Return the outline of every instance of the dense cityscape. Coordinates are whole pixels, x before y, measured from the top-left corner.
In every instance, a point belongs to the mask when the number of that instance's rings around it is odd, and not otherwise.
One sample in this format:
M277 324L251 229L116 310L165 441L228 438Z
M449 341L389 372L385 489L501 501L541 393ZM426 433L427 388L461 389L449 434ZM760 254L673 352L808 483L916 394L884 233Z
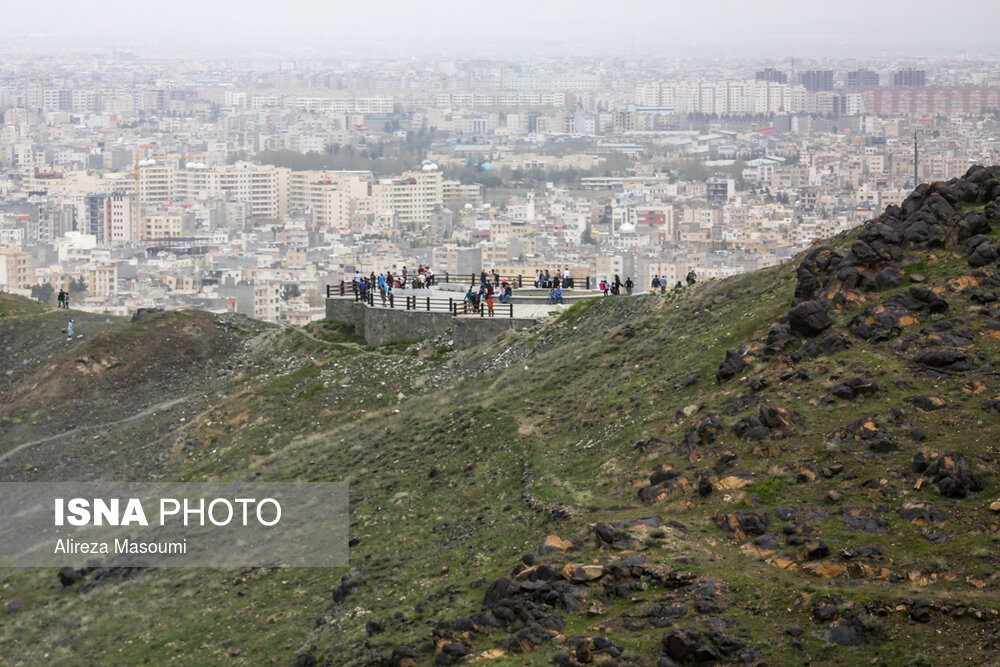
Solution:
M819 239L853 228L904 198L917 182L958 178L972 165L1000 162L1000 61L969 58L929 60L661 60L537 58L519 62L482 59L198 60L155 60L116 50L105 54L7 58L0 67L0 288L53 303L66 290L75 309L122 315L150 307L237 312L276 323L301 324L323 317L324 288L355 276L430 267L437 273L534 276L538 270L567 271L596 281L618 275L644 289L660 275L672 286L694 269L700 280L729 276L782 262Z

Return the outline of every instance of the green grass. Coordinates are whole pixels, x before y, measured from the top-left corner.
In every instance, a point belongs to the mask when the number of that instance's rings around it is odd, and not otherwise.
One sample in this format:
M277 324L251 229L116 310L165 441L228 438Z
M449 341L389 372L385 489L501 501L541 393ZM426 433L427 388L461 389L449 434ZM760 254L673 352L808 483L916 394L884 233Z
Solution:
M305 649L336 664L362 664L402 643L418 649L429 663L435 622L478 611L488 582L505 575L549 534L578 538L582 549L549 557L552 563L611 562L628 555L599 546L590 523L651 514L688 526L682 540L667 525L653 531L641 555L655 567L684 570L722 581L726 616L770 664L846 664L877 659L881 665L973 655L965 645L977 626L969 619L916 626L896 611L877 619L887 640L879 646L833 649L822 637L823 626L812 620L812 604L827 595L849 608L921 596L995 607L996 582L980 592L964 580L969 576L990 580L997 536L979 529L995 520L985 507L1000 491L991 463L996 460L996 420L978 406L997 390L990 375L974 375L989 384L989 394L966 396L960 388L973 374L938 379L921 376L908 362L914 350L854 340L849 351L800 362L811 379L783 383L784 364L762 357L730 382L713 379L726 350L765 336L769 325L788 308L795 282L792 266L786 265L669 294L578 302L545 327L462 352L435 341L368 347L349 325L324 320L307 329L322 344L293 331L273 330L209 406L163 436L165 442L196 435L205 445L162 471L169 479L347 480L351 486L351 562L368 581L343 604L333 604L330 593L343 571L155 571L81 595L72 589L53 595L51 570L13 574L0 597L25 604L0 630L0 653L25 663L39 662L43 645L57 664L81 655L104 664L134 664L154 655L159 662L259 664L272 659L286 665ZM877 543L888 556L878 564L898 575L912 569L939 575L927 588L891 581L825 580L747 556L712 520L717 514L756 507L770 512L782 506L831 512L828 521L808 520L835 555L846 547ZM607 634L635 661L655 662L664 630L624 631L619 620L680 594L666 589L634 590L635 602L613 599L603 615L567 614L564 637ZM928 488L915 490L909 459L919 449L964 449L988 488L963 502L944 499ZM696 487L699 476L752 472L755 482L740 490L680 496L678 506L643 505L636 492L659 463L670 464ZM731 426L742 416L756 413L763 402L792 408L803 416L789 437L753 443L736 439ZM835 441L830 432L869 414L898 439L898 453L870 454L861 443ZM949 540L939 547L897 514L902 501L930 500L947 512ZM890 521L887 536L849 530L825 495L829 491ZM818 401L839 381L862 373L876 378L878 394L827 406ZM688 449L685 434L711 413L725 424L716 441ZM963 260L939 252L936 263L915 266L932 281L963 272ZM947 412L921 413L903 400L916 393L940 394L954 407ZM548 646L489 664L548 664L566 646ZM795 484L798 466L843 463L842 475ZM1000 343L982 338L983 367L1000 360ZM466 638L477 651L493 648L503 633ZM896 494L861 488L863 480L885 478ZM954 317L968 312L964 297L946 292ZM367 637L364 624L371 619L387 623L387 633ZM806 630L796 647L782 629L793 622ZM553 519L546 510L559 503L572 509L571 519ZM500 351L513 361L494 371L481 371ZM707 628L708 617L692 616L677 625ZM775 522L781 553L795 553ZM596 587L581 594L585 611L597 598ZM917 425L928 435L922 444L908 436ZM904 333L916 332L934 320L924 317ZM833 242L842 249L855 236L848 233ZM777 455L763 455L757 445L775 446ZM752 390L751 380L763 377L769 384ZM910 390L895 386L898 377L911 382ZM699 381L681 386L696 371Z

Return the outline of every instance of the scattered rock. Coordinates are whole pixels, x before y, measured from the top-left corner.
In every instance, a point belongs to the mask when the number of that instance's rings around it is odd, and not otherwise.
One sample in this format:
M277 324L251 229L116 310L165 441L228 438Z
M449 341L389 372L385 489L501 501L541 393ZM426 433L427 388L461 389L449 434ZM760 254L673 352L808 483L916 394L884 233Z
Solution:
M556 535L548 535L538 549L538 553L543 555L555 552L563 552L573 548L573 544L570 540L565 540Z

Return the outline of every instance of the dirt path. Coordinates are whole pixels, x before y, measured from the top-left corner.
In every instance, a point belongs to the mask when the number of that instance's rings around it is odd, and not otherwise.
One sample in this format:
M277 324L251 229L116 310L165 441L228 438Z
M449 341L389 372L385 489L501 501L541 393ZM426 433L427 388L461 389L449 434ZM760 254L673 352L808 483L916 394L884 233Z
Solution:
M25 449L64 437L99 429L106 429L150 416L158 412L167 410L191 398L194 395L187 395L152 405L137 413L119 420L78 427L74 429L36 440L20 444L11 450L0 455L0 464Z

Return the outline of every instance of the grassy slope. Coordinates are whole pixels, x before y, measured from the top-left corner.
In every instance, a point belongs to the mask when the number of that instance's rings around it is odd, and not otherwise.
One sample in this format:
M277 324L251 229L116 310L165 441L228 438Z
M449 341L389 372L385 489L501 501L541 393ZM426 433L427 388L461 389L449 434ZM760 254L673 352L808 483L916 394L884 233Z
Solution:
M434 622L479 610L485 585L509 571L550 532L580 539L577 551L551 557L556 562L612 561L623 555L602 550L586 526L594 521L653 513L685 523L691 534L653 533L644 554L647 560L724 581L725 614L772 665L798 661L849 663L876 660L885 664L981 657L993 626L968 616L918 626L894 606L913 596L988 609L997 606L995 521L985 507L1000 491L988 465L996 460L996 416L981 411L982 396L961 391L972 374L935 381L915 374L902 353L856 340L849 351L800 363L811 377L805 382L773 382L755 394L741 378L717 385L712 378L725 352L768 326L788 306L795 283L791 264L661 297L603 299L577 306L547 328L509 336L483 350L455 353L427 346L428 356L412 356L415 347L374 352L336 329L315 328L311 338L290 330L267 334L266 348L241 360L235 375L220 380L217 394L156 442L196 438L199 444L164 460L161 472L175 479L346 480L352 484L352 563L367 581L342 604L331 601L341 570L147 571L82 592L71 588L56 594L53 571L11 572L3 582L2 601L19 605L0 625L0 653L12 661L131 663L141 662L287 664L305 650L334 664L362 664L402 643L417 649L430 661ZM849 531L836 512L816 526L833 553L860 544L881 544L893 573L921 572L916 581L822 579L745 555L713 522L715 514L751 507L756 496L768 507L822 508L828 490L842 492L844 503L882 511L891 524L887 536ZM752 474L752 486L701 498L692 491L682 504L645 506L636 493L656 464L672 464L695 482L727 450L737 456L727 471ZM987 489L959 502L911 489L908 459L920 448L964 450ZM832 647L811 618L812 604L830 595L845 610L883 602L891 613L871 621L883 643L859 647ZM661 630L626 631L613 619L642 611L648 603L615 601L601 616L568 615L564 636L605 633L640 664L654 664ZM732 422L756 411L749 398L799 411L804 422L768 456L732 435ZM829 440L830 431L870 414L896 435L901 451L877 456ZM919 497L944 509L949 540L937 547L895 512L901 500ZM870 397L823 407L817 400L840 378L872 373L882 391ZM721 414L726 427L718 441L691 454L679 447L685 432L708 414ZM843 462L845 475L798 484L794 473L802 462L822 466ZM950 401L947 412L921 413L901 399L930 392ZM559 647L546 647L491 664L548 664ZM964 262L942 255L927 273L932 280L960 273ZM978 334L977 347L992 363L1000 358L999 341ZM499 634L468 638L475 651L495 647ZM946 293L955 315L970 306L963 296ZM570 518L554 520L541 507L569 507ZM927 442L917 444L906 435L914 425L925 429ZM368 637L365 623L382 621L387 632ZM890 407L905 408L905 424L888 420ZM782 633L793 622L806 630L796 641ZM974 376L996 394L994 372ZM869 478L888 480L879 491L860 487ZM531 474L533 506L524 501L526 472ZM747 378L768 370L763 361L742 373ZM696 369L702 379L684 388L681 383ZM903 377L915 386L904 391L892 384ZM653 445L633 448L633 442L653 438ZM705 617L680 622L704 627ZM651 590L646 602L665 598Z

